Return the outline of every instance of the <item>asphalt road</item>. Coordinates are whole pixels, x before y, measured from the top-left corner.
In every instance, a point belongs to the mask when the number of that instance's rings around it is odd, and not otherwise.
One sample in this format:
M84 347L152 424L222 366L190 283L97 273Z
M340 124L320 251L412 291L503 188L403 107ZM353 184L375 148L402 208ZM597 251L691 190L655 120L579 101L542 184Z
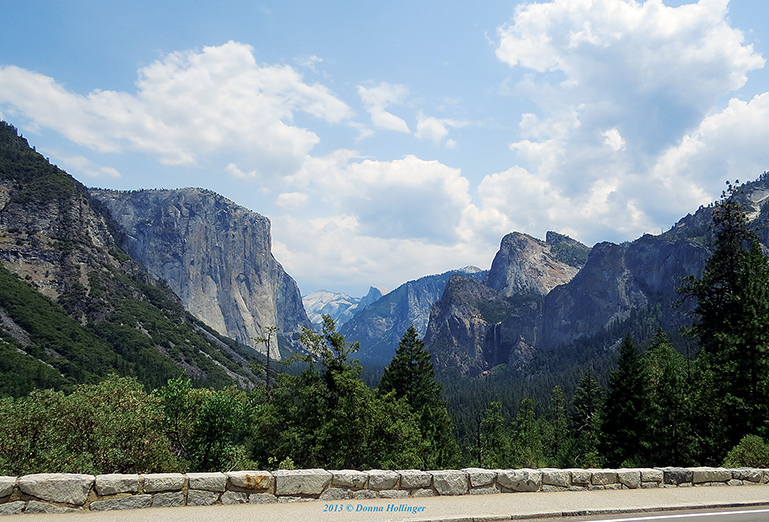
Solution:
M691 511L673 511L638 514L616 515L609 515L598 517L593 516L583 517L569 517L562 520L570 522L765 522L769 521L769 507L755 507L710 509Z
M88 512L52 515L14 515L1 517L0 522L219 522L279 522L286 521L331 522L408 521L431 522L494 522L504 520L534 519L540 517L572 521L581 519L561 518L565 515L584 515L581 520L653 521L742 522L769 522L769 486L675 488L578 492L521 493L450 497L415 498L392 500L380 499L326 503L321 501L257 505L162 508L104 512ZM714 508L721 512L741 505L753 513L730 514L734 518L713 514L701 514L704 518L686 518L683 509ZM622 513L638 513L623 519ZM663 513L652 514L655 510Z

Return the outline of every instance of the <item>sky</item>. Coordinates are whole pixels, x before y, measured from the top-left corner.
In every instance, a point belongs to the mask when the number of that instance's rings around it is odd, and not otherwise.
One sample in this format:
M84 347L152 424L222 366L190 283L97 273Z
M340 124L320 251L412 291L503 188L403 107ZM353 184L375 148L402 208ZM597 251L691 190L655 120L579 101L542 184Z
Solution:
M7 22L0 34L0 118L16 126L36 149L87 186L118 189L205 187L271 219L273 254L306 294L323 289L362 297L371 285L392 289L409 280L470 265L488 269L504 235L516 230L543 239L548 229L564 233L590 246L601 241L623 242L669 229L678 219L718 198L727 180L751 181L769 168L769 4L763 0L585 0L519 1L392 0L387 2L279 0L163 1L28 0L0 3L0 14Z

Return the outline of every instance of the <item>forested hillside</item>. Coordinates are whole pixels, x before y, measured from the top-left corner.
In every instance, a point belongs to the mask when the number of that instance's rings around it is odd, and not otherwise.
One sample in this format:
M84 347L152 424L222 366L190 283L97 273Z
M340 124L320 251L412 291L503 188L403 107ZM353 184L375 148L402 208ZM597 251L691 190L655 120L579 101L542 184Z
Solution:
M200 385L219 387L235 384L248 388L259 380L251 371L249 361L256 358L256 354L215 333L187 313L176 295L164 284L151 278L119 248L115 238L120 234L106 211L92 201L85 187L33 150L11 125L0 123L0 276L0 333L4 367L0 377L0 395L22 395L39 386L68 387L77 383L94 383L111 372L136 378L150 389L165 385L168 379L184 374Z

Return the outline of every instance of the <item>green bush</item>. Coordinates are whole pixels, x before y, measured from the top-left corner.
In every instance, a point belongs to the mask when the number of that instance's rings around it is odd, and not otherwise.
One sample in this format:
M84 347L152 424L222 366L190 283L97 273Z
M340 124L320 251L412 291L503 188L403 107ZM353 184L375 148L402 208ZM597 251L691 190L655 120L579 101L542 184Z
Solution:
M178 461L171 453L161 423L163 416L159 399L146 393L136 379L113 376L96 385L80 385L69 395L53 390L35 390L26 397L0 399L0 475L20 475L45 472L100 473L176 472L180 467Z
M769 447L760 436L752 435L746 435L728 454L724 462L724 467L743 467L764 468L769 467Z

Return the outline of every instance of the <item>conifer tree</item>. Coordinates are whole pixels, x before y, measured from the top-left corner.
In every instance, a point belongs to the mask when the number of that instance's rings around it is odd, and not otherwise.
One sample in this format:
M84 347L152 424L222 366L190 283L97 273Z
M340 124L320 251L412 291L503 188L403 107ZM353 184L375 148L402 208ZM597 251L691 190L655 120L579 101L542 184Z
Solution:
M648 369L638 347L628 334L622 341L617 369L611 373L605 420L603 427L604 435L602 446L604 455L610 466L637 466L646 462L648 457L649 437L650 401Z
M422 436L420 451L424 469L436 469L453 467L458 464L461 458L461 452L456 441L454 425L448 413L445 402L441 397L441 385L435 379L435 371L430 360L431 355L426 349L415 328L412 324L404 334L390 364L385 370L378 387L381 396L391 392L397 397L403 397L418 417Z
M649 464L661 466L665 465L678 466L693 465L691 411L691 394L685 372L685 359L673 346L664 331L659 328L648 351L645 355L649 371L650 387Z
M720 460L746 434L763 434L765 430L764 422L768 414L766 385L769 374L769 264L754 231L750 228L746 210L739 201L740 192L737 186L730 183L713 210L711 228L715 235L712 255L707 261L701 278L689 277L680 290L686 296L696 298L695 321L690 331L699 341L702 348L699 364L711 367L702 374L710 376L715 390L714 403L707 405L718 420L712 427L719 433L711 433L712 444L716 452L713 457Z
M605 401L603 390L594 375L590 372L585 372L581 377L571 401L572 405L571 428L573 435L573 445L571 449L571 461L573 466L589 468L594 467L601 467L603 463L599 448L600 442L603 438L604 405Z

